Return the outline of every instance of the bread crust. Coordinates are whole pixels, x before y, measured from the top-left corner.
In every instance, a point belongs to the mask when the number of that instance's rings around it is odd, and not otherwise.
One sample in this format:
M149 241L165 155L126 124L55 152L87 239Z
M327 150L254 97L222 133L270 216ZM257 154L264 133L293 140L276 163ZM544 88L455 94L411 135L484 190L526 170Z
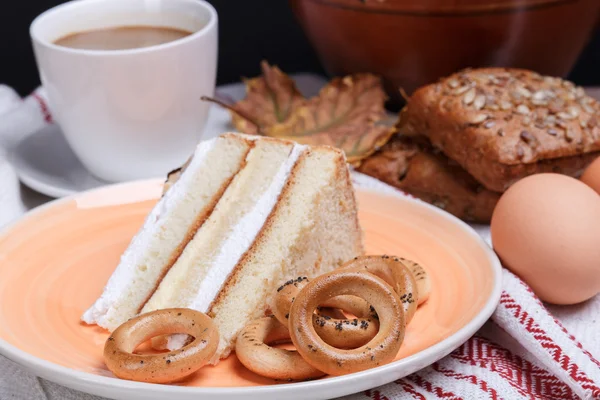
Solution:
M468 222L489 223L495 206L501 194L486 189L480 184L460 166L432 147L426 138L421 137L396 136L376 153L365 160L356 170L371 176L440 208Z
M600 103L584 93L583 89L559 78L545 77L534 72L518 69L484 68L462 71L415 91L403 113L399 128L400 133L409 135L422 134L428 137L434 145L459 164L488 189L501 193L519 179L531 174L543 172L555 172L576 176L595 158L600 154Z

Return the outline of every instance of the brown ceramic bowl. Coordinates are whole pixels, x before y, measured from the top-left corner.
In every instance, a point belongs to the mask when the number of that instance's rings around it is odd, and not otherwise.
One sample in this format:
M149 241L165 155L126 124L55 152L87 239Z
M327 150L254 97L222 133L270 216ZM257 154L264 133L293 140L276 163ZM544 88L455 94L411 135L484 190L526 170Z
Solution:
M300 23L329 73L336 75L360 72L372 72L384 77L387 91L397 104L400 100L398 88L402 87L409 93L418 87L466 67L502 66L528 68L547 75L564 76L570 71L592 32L600 12L600 0L289 0Z

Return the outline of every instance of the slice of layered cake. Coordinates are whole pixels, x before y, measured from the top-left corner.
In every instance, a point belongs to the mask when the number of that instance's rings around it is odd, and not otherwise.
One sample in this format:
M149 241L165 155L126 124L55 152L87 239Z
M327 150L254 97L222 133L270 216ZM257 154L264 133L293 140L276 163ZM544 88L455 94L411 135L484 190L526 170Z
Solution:
M328 147L309 147L282 140L226 134L211 142L201 144L186 168L169 180L169 187L126 252L100 298L84 316L84 321L98 324L111 330L135 314L165 308L179 307L192 308L209 314L219 328L221 340L214 363L231 353L238 332L251 320L264 314L276 287L291 277L302 276L314 277L337 267L346 261L363 253L361 229L358 224L355 199L344 155L341 151ZM177 194L185 194L186 202L178 201L164 202ZM169 348L175 348L182 343L172 339ZM190 204L196 204L193 211L182 212ZM230 148L216 147L225 142ZM196 159L199 153L204 161Z

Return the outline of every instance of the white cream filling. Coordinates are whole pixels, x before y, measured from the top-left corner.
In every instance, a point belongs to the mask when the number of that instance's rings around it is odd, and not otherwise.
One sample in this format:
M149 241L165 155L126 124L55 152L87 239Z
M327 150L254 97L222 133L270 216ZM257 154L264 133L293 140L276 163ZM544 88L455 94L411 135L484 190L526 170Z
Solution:
M226 280L230 275L241 258L250 247L278 201L281 192L290 175L293 167L306 146L295 144L288 158L280 167L268 188L259 199L252 210L243 217L233 229L210 266L205 277L202 281L196 296L190 303L189 307L202 312L207 312L210 305L217 296Z
M137 267L143 262L143 258L147 256L147 252L152 249L150 245L152 238L156 236L158 232L165 229L165 225L169 223L169 218L161 218L171 210L175 210L179 203L185 198L188 187L198 170L208 167L204 162L207 154L214 148L217 138L202 142L197 146L190 164L180 177L158 202L147 217L140 232L133 238L131 243L121 257L119 264L109 279L100 298L83 314L82 320L89 324L97 323L103 327L105 319L109 318L115 304L122 296L126 296L128 292L128 287L134 284L136 275L142 273ZM192 223L194 219L190 218L188 222ZM182 241L177 241L176 246ZM188 228L182 231L187 232Z

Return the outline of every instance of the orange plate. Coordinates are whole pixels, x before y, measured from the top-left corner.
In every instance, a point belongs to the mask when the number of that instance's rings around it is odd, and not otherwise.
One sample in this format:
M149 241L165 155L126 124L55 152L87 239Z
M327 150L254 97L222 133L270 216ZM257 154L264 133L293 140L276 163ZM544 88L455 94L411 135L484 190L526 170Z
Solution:
M102 354L107 332L96 326L87 326L78 319L98 296L124 250L160 194L161 182L145 181L107 187L54 202L31 213L0 236L0 339L32 356L69 368L98 375L113 376L104 365ZM492 293L497 291L497 271L490 264L489 250L464 224L413 200L397 198L359 190L360 220L365 233L367 254L392 254L415 260L425 266L432 279L432 293L429 300L418 310L408 329L397 360L413 355L449 337L474 320L491 301ZM206 367L179 385L222 387L269 385L277 382L257 376L244 368L234 355L214 367Z

